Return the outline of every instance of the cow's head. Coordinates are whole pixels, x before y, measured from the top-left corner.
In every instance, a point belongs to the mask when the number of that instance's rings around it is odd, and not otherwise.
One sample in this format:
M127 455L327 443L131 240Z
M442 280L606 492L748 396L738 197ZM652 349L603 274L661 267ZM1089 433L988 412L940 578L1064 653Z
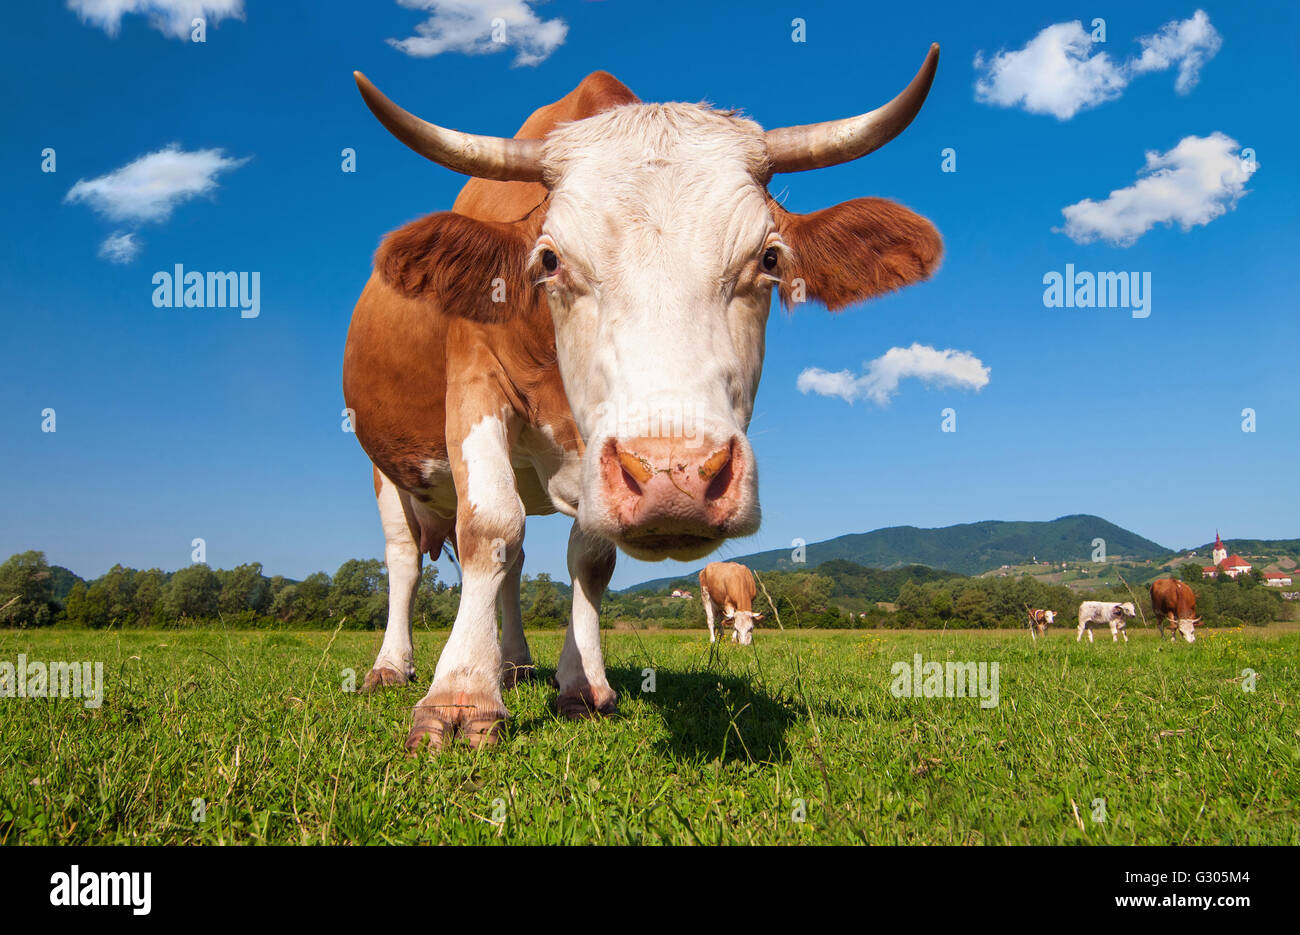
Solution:
M1188 643L1194 643L1196 639L1195 627L1200 625L1202 618L1183 618L1177 619L1174 623L1174 633L1171 638L1176 639L1176 634L1181 634Z
M1124 602L1117 605L1117 610L1125 617L1131 618L1136 617L1137 612L1134 604L1130 602Z
M610 539L635 558L691 560L710 553L723 539L755 533L760 517L755 459L746 435L761 371L765 328L774 288L787 303L816 298L833 310L926 279L943 252L940 237L930 222L893 202L872 198L852 200L805 216L785 211L767 192L771 175L850 162L886 144L912 121L926 97L937 66L938 46L933 46L920 72L894 101L856 118L765 131L752 121L700 105L627 103L555 127L542 140L472 136L432 125L399 108L358 74L360 92L379 120L406 145L435 162L481 179L543 183L550 194L532 215L512 224L487 222L448 212L380 273L409 296L427 289L450 313L497 321L510 314L490 300L495 283L548 303L555 330L557 361L573 416L586 446L578 519L585 531Z
M763 614L750 611L740 611L728 606L724 611L725 620L733 626L735 638L740 645L749 645L752 641L753 631L755 622L763 619Z

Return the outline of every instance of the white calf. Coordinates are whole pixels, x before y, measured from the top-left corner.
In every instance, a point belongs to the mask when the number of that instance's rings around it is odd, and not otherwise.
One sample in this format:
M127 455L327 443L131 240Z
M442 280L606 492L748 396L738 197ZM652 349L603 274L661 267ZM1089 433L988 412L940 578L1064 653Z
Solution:
M1136 609L1131 602L1084 601L1079 607L1077 641L1081 640L1083 633L1087 631L1090 643L1094 641L1091 625L1096 624L1108 624L1111 631L1113 641L1118 641L1119 634L1123 633L1124 641L1128 641L1126 631L1126 617L1136 617Z

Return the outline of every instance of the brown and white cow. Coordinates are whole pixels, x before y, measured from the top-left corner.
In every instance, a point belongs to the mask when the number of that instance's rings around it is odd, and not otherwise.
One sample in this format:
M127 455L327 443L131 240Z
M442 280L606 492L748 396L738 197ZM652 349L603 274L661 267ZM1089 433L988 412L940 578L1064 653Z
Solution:
M1196 596L1190 585L1182 580L1165 578L1153 581L1150 586L1150 595L1154 615L1161 621L1162 638L1166 621L1170 629L1170 639L1175 641L1180 632L1188 643L1196 642L1195 627L1200 624L1201 618L1196 616Z
M702 602L705 612L711 643L716 642L715 619L719 621L719 627L725 621L733 626L732 639L743 645L750 645L755 621L763 619L762 613L753 613L753 602L757 592L753 573L746 566L732 562L712 562L699 573Z
M1030 608L1028 612L1031 626L1031 635L1045 635L1049 625L1054 624L1055 612L1050 610L1038 609Z
M919 73L895 100L857 118L765 131L749 120L697 104L644 104L610 74L596 71L562 100L535 111L513 139L469 135L428 123L396 106L359 73L355 78L366 104L393 136L432 161L471 176L450 211L428 215L386 236L354 313L344 358L343 387L358 439L372 461L391 584L387 632L364 689L407 683L414 675L409 612L423 557L449 542L459 556L463 584L457 616L426 696L416 707L407 747L441 746L459 733L472 745L493 743L507 711L500 690L532 666L517 604L525 515L561 512L575 518L567 557L574 588L572 617L557 667L558 709L570 717L612 713L617 699L604 671L597 620L601 598L613 571L616 546L636 558L691 560L708 554L727 538L752 534L759 526L756 467L746 435L763 360L765 325L775 288L786 301L815 298L834 310L930 277L943 249L931 223L892 201L864 197L805 215L785 211L767 192L771 175L835 165L869 153L899 134L920 110L938 65L934 45ZM495 604L503 611L498 644Z

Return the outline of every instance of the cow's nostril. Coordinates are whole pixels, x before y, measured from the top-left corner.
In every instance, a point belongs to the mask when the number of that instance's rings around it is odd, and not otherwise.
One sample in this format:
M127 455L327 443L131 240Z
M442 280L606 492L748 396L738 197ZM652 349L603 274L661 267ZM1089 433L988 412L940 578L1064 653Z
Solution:
M625 475L637 484L644 484L652 477L654 472L652 467L647 460L620 449L618 453L618 459Z
M637 497L641 496L643 491L640 485L634 477L624 468L621 472L621 476L628 491Z
M734 475L733 471L735 439L716 451L699 467L699 475L707 484L704 494L705 500L710 502L715 501L724 495L731 485Z
M732 461L728 460L714 476L705 491L705 501L715 501L722 497L730 487L733 477Z

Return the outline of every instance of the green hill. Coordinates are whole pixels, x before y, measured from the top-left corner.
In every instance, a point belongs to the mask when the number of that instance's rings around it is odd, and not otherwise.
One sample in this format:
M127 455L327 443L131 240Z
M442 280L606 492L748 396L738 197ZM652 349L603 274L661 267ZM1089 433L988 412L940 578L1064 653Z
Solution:
M1005 565L1021 564L1035 558L1040 561L1082 561L1091 557L1094 539L1105 539L1107 559L1126 557L1140 559L1163 558L1174 551L1096 516L1079 514L1048 521L988 521L931 529L908 526L891 527L864 533L850 534L806 545L805 564L791 562L791 549L776 549L732 559L757 571L788 570L809 570L825 562L838 559L873 568L892 569L918 564L971 576ZM694 574L651 580L625 590L632 591L662 588L682 579L694 579Z

